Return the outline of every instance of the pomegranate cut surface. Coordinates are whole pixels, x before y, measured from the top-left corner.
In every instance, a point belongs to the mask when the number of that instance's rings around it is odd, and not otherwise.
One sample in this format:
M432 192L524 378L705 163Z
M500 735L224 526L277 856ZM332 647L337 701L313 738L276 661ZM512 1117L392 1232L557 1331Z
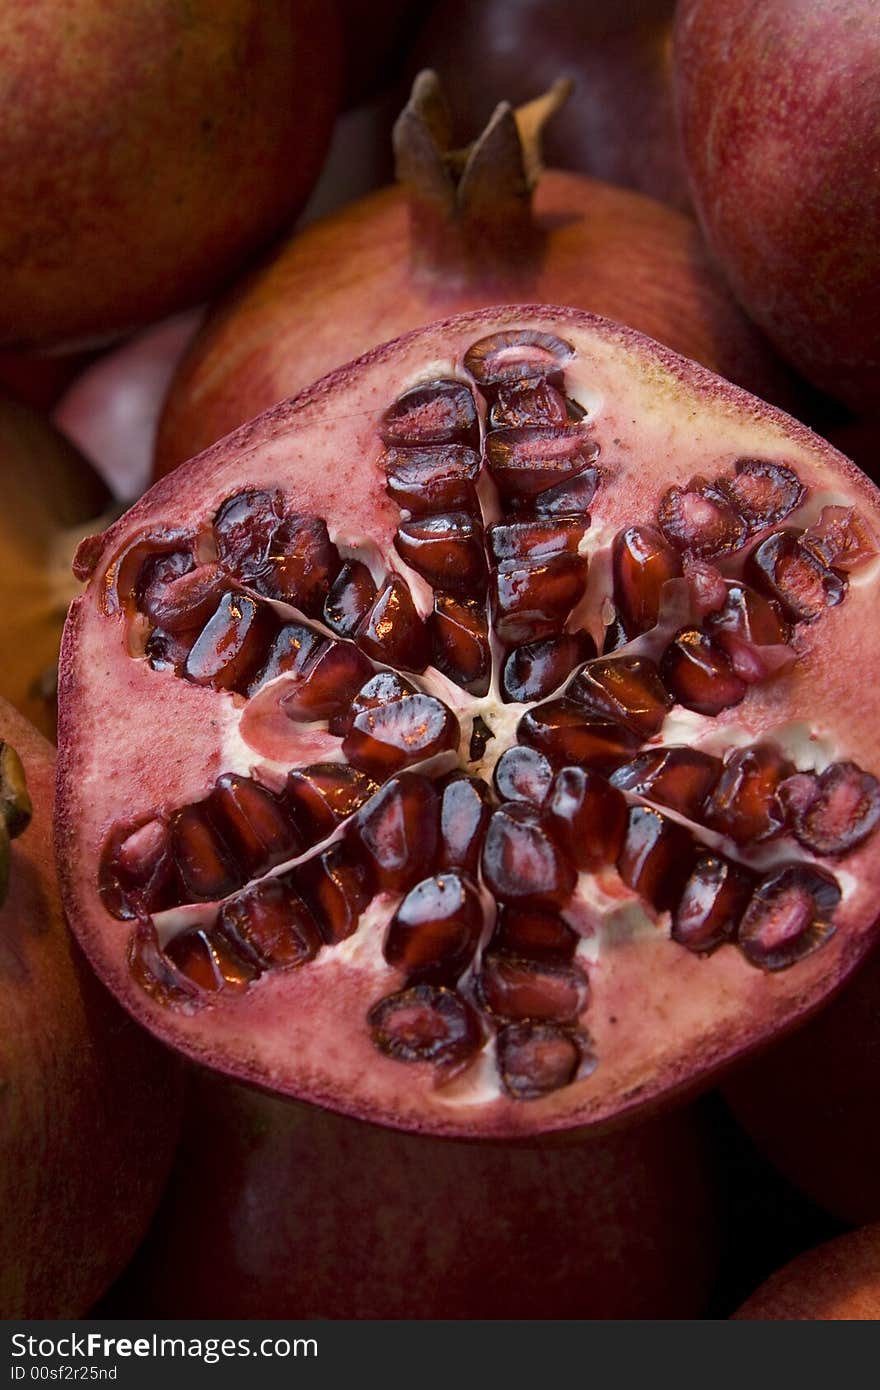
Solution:
M464 1136L515 1135L601 1123L702 1080L819 1005L875 939L880 785L880 637L876 633L880 499L870 482L830 447L786 417L629 330L571 310L514 307L461 316L380 348L230 436L159 484L103 536L83 543L76 567L89 586L71 607L62 660L58 846L68 916L102 976L139 1020L177 1048L225 1073L393 1126Z

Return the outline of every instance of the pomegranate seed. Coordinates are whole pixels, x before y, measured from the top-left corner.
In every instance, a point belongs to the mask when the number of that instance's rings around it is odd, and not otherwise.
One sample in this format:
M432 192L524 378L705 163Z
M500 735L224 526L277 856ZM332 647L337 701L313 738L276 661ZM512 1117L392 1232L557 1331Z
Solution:
M302 843L284 807L272 793L255 781L237 774L225 774L219 778L205 805L209 817L217 829L224 843L246 876L250 877L294 857L302 851Z
M388 449L382 461L387 475L386 491L397 505L415 515L462 510L474 514L478 511L476 484L480 469L480 456L471 449L453 445L411 450Z
M548 792L553 776L553 769L547 758L535 748L519 745L513 745L505 750L495 765L494 774L494 786L501 801L521 801L540 806Z
M781 783L778 790L790 824L796 837L802 845L820 855L843 855L858 846L875 830L880 820L880 782L850 761L830 764L819 776L810 775L808 785L799 787L800 795L795 798L787 794L787 783ZM797 779L800 784L806 780L802 773Z
M158 910L164 903L170 883L173 866L168 825L159 817L148 817L116 825L107 838L101 856L98 879L99 892L105 908L117 919L126 920Z
M746 694L747 686L734 671L726 655L707 634L697 629L681 630L664 652L660 665L661 678L676 702L698 713L715 716L724 709L740 703Z
M598 658L588 663L572 680L566 689L567 698L592 715L621 724L645 740L658 732L673 702L660 679L656 663L647 658L635 656Z
M327 647L327 640L316 630L302 623L294 622L285 625L280 629L272 642L263 665L248 687L247 695L252 695L270 680L282 674L302 675L311 669L320 652Z
M296 870L295 885L308 906L324 941L329 944L335 944L351 936L357 928L360 915L368 905L372 897L372 888L367 867L353 860L348 853L345 845L337 843Z
M734 477L715 480L716 484L731 500L737 512L744 518L751 534L784 520L803 500L807 492L795 473L784 465L764 460L741 459L736 462Z
M626 884L660 911L676 908L695 856L693 842L687 830L651 808L633 805L629 810L624 844L617 863L618 871Z
M746 573L751 582L780 604L787 617L794 623L815 621L827 608L843 602L848 586L845 577L828 568L809 547L800 543L802 532L792 529L784 529L770 535L751 552L746 561Z
M349 709L335 716L330 720L329 731L338 736L342 736L350 730L356 717L361 713L372 710L417 693L415 687L394 672L383 671L374 674L364 684L351 701Z
M610 655L627 645L630 639L619 618L615 618L610 624L606 625L602 648L602 655Z
M776 605L753 589L743 584L732 584L727 587L723 605L706 617L704 626L714 642L727 656L736 674L748 683L763 679L765 674L760 649L766 646L779 646L788 643L791 629Z
M286 716L295 721L314 721L327 719L349 712L354 697L371 675L373 668L368 659L352 644L345 642L327 642L307 671L290 682L281 700L281 706Z
M188 549L147 554L142 564L134 586L134 593L138 609L158 623L155 613L162 601L164 593L176 580L194 570L195 562L192 554Z
M182 807L170 818L171 848L183 889L188 896L195 900L215 900L225 897L241 886L242 880L233 863L228 848L208 819L205 803Z
M391 921L383 948L387 962L405 971L414 979L451 983L459 977L474 955L482 932L483 913L478 890L472 882L458 873L447 872L422 880L409 891Z
M524 378L552 380L572 357L575 349L570 344L552 334L530 329L515 329L487 336L471 346L465 354L464 362L465 368L480 386L497 386Z
M440 848L437 866L442 869L460 868L476 876L490 810L488 787L482 779L456 774L443 787L440 804Z
M475 696L485 695L489 688L491 672L491 658L488 635L488 623L484 605L473 601L463 601L445 594L437 594L434 601L434 611L428 623L432 647L432 664L452 681Z
M228 593L223 596L217 609L196 640L185 662L183 675L195 684L244 693L254 673L264 663L267 649L275 634L276 624L273 613L246 595Z
M272 536L281 519L281 501L279 496L256 490L248 490L228 498L217 511L213 524L219 559L222 567L246 582L259 577L266 565Z
M578 934L556 914L536 908L507 906L500 908L497 923L489 946L490 952L500 952L539 961L552 960L563 962L572 961L579 939Z
M488 468L502 498L511 500L532 499L547 488L563 483L593 463L598 453L598 447L578 425L493 430L486 435L486 456Z
M576 876L574 868L561 853L533 810L521 802L503 804L490 818L482 853L482 870L484 881L499 901L561 907L568 901L575 886Z
M627 805L623 795L596 773L581 767L563 767L556 775L545 804L544 819L551 833L564 852L578 869L592 871L616 861L622 849L627 826Z
M833 876L813 865L794 863L780 868L761 883L753 895L740 926L737 939L741 950L751 963L769 971L784 969L822 946L834 933L833 917L841 897L840 889Z
M179 970L202 990L216 992L228 987L238 991L244 990L261 972L254 963L239 955L232 944L220 932L198 929L183 932L172 939L165 948L166 955Z
M234 942L241 952L253 956L261 967L295 968L313 959L323 943L314 919L303 901L283 878L268 878L227 901L222 908L219 921L224 934Z
M559 519L529 518L498 523L490 527L487 536L490 552L496 562L515 560L521 562L542 560L564 551L576 554L585 530L584 521L575 518L568 517Z
M352 638L371 607L377 595L377 589L369 568L359 560L348 560L343 565L332 585L324 602L323 613L324 622L339 637Z
M413 764L434 756L443 751L457 748L460 737L459 721L444 703L432 696L417 693L356 715L343 741L342 751L352 765L381 780Z
M533 707L522 716L517 728L517 737L522 742L539 749L556 763L584 765L598 771L610 771L631 756L639 741L635 734L621 726L586 713L575 703L566 699L558 699Z
M437 794L431 781L417 773L403 772L390 781L359 811L354 823L355 831L367 863L374 872L380 889L396 892L405 891L432 869L437 852L439 810Z
M291 514L279 523L271 539L266 565L256 584L259 591L270 597L287 602L313 616L320 616L330 587L342 567L342 561L336 546L331 542L324 519L314 516Z
M388 665L414 671L423 671L429 662L430 646L426 628L417 612L408 588L402 579L395 578L386 582L363 621L357 633L357 644L370 656Z
M564 424L581 416L572 413L572 405L561 392L545 380L528 380L499 384L489 415L489 427L495 429L503 426L518 428L530 425L545 425Z
M400 523L395 539L395 546L402 558L434 588L463 596L478 597L486 591L487 567L483 546L483 527L471 516L463 512L436 514Z
M529 1020L574 1024L587 1006L589 992L588 980L584 971L576 964L529 960L513 956L486 953L476 983L476 993L481 1006L496 1017L515 1022Z
M507 561L492 574L492 602L494 626L500 640L511 645L532 642L560 633L568 616L583 595L586 587L587 565L586 558L562 552L539 563L521 565Z
M781 834L785 826L785 812L778 794L781 782L792 775L795 769L774 744L761 743L730 752L726 757L719 781L705 808L705 823L741 845L769 839Z
M521 501L517 499L512 500L512 509L515 513L519 508L527 506L540 516L564 518L574 516L584 519L588 517L588 510L591 505L600 481L600 472L598 468L589 466L561 482L542 490L535 495ZM593 452L598 456L598 446Z
M730 553L742 548L750 532L746 522L723 491L702 477L694 477L684 489L673 485L663 494L658 507L658 524L666 540L679 550L695 556L710 557Z
M419 1062L428 1061L438 1064L452 1064L464 1060L481 1046L482 1036L479 1020L471 1006L452 989L426 984L419 984L388 996L372 1006L367 1016L372 1039L378 1049L398 1061Z
M505 700L526 703L545 699L559 689L572 668L596 655L595 645L587 633L566 633L514 648L507 656L502 671L502 691Z
M611 781L613 786L671 808L691 819L699 819L704 803L718 782L722 769L721 760L697 749L686 746L666 746L645 751L612 774Z
M379 432L385 444L429 444L453 442L477 443L479 431L475 402L468 386L462 382L450 379L435 381L418 386L404 393L384 414Z
M754 880L746 870L726 859L710 853L703 853L697 859L673 915L671 935L673 940L695 952L710 952L734 936L753 891Z
M320 763L289 772L285 792L285 797L296 827L307 845L312 845L325 838L339 824L360 808L378 789L378 784L364 773L344 763Z
M615 607L624 630L630 639L653 628L658 621L663 585L683 574L682 563L677 551L666 542L660 532L650 527L632 527L616 534L612 548L612 565Z
M509 1025L499 1030L497 1041L497 1054L502 1083L507 1094L517 1100L536 1099L560 1089L574 1081L581 1070L584 1058L579 1044L569 1031L553 1023L526 1022Z
M169 670L181 676L190 651L199 634L198 629L172 635L156 627L151 633L145 645L145 654L152 668L159 671Z
M823 565L848 572L876 557L877 551L876 543L863 517L852 507L830 506L822 509L818 520L804 532L801 538L801 544L811 551Z

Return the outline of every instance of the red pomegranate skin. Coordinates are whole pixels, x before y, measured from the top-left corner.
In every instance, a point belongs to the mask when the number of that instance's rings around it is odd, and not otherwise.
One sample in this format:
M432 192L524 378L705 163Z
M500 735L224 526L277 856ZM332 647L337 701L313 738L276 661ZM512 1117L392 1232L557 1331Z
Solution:
M679 123L695 208L708 241L740 302L785 356L813 382L858 410L876 415L880 372L880 115L880 12L873 0L795 0L772 6L757 0L683 0L676 17L675 76Z
M2 1058L3 1100L0 1116L0 1310L4 1318L68 1318L82 1316L126 1264L149 1224L169 1170L179 1128L181 1091L179 1071L172 1057L132 1024L91 973L67 929L60 904L52 854L53 749L19 714L0 700L0 736L20 753L35 811L30 827L12 845L9 895L0 911L0 999L3 1022Z
M320 168L335 110L339 53L335 9L316 0L164 0L108 6L92 0L40 0L26 6L6 6L0 19L0 43L4 56L0 95L8 112L0 147L0 259L6 267L0 322L0 342L18 347L107 338L202 300L215 291L303 205Z
M710 260L693 220L655 200L570 172L549 169L542 174L533 198L533 217L540 234L532 255L511 265L498 255L492 276L455 264L443 239L426 245L412 230L408 196L401 186L382 190L304 230L217 307L185 356L167 396L157 438L155 472L158 477L268 407L300 390L358 352L448 314L504 302L541 302L582 308L623 322L770 400L792 408L797 399L792 382L761 336L739 311Z
M683 1110L612 1136L560 1147L464 1144L390 1132L307 1106L283 1102L199 1073L191 1083L183 1141L169 1189L147 1242L113 1297L114 1315L311 1318L607 1318L696 1316L703 1309L719 1259L718 1202L709 1135L697 1111Z
M878 1320L880 1316L880 1226L872 1225L845 1234L798 1257L766 1281L733 1316L739 1320Z

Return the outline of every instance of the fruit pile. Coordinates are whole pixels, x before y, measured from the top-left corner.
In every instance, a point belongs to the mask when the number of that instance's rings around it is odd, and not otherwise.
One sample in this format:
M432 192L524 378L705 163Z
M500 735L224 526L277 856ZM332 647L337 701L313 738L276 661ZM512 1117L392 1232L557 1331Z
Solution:
M6 1316L417 1318L638 1318L880 1317L880 1131L872 1105L880 1032L877 895L880 882L880 421L880 14L871 0L767 6L758 0L645 0L624 10L610 4L207 0L122 7L43 0L0 15L0 76L18 114L0 135L0 444L8 494L1 550L13 596L0 645L0 868L7 1010L0 1310Z

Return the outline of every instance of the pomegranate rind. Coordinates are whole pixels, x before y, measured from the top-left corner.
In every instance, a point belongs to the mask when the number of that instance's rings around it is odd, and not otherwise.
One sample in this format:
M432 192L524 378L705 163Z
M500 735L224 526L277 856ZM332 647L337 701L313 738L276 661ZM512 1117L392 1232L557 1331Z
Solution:
M573 344L579 358L570 380L588 407L604 473L589 534L594 539L655 516L661 494L699 472L718 473L741 457L782 456L813 496L855 504L880 535L880 500L871 482L842 455L790 418L627 327L571 309L531 305L496 308L449 319L377 348L238 430L159 483L107 532L80 547L76 572L92 582L71 607L62 656L57 836L60 872L68 914L99 974L140 1022L185 1054L229 1075L393 1127L469 1137L499 1137L604 1125L707 1082L725 1064L794 1025L823 1001L857 965L874 937L878 870L870 840L855 850L837 871L845 888L832 939L794 967L770 975L751 966L734 947L723 947L706 960L675 946L616 877L602 883L604 913L611 923L588 966L592 1001L585 1017L599 1064L591 1074L548 1096L521 1103L496 1092L478 1065L440 1083L428 1064L401 1065L376 1053L362 1024L370 1003L403 984L370 948L327 951L308 969L261 980L258 987L186 1012L151 999L134 984L127 962L128 931L104 912L95 889L99 850L112 825L131 814L132 788L143 805L177 805L205 797L220 773L259 766L260 758L227 735L234 698L162 674L129 657L125 614L105 611L119 556L137 537L164 533L186 516L211 517L225 498L242 489L287 486L298 510L323 516L337 545L347 539L390 557L399 513L384 492L378 431L383 412L404 390L439 373L463 376L463 355L481 336L519 326L555 333ZM873 709L880 644L873 619L876 566L866 565L852 580L846 601L798 630L798 664L776 680L750 688L743 702L699 728L699 743L710 751L783 734L817 758L845 755L869 770L880 767L880 720ZM857 652L858 680L840 654ZM653 476L642 459L663 459Z

